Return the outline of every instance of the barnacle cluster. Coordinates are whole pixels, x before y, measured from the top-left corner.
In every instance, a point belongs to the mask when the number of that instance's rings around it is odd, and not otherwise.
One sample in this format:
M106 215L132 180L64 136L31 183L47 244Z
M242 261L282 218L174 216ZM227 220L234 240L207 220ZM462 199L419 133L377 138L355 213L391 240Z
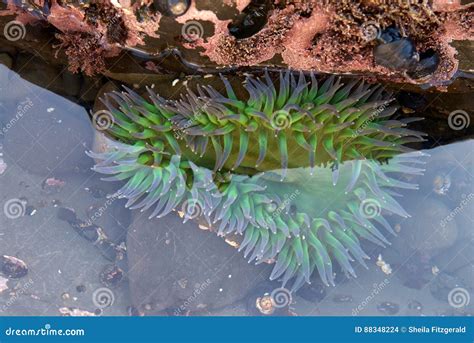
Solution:
M395 233L381 212L409 216L394 198L397 188L417 189L415 185L403 182L394 177L393 173L420 174L423 170L409 165L419 162L418 155L403 144L422 141L423 134L406 128L407 123L416 119L396 120L392 118L397 107L391 103L391 95L381 88L356 81L344 83L332 76L324 80L315 74L297 74L287 71L274 74L265 72L261 79L248 75L243 83L248 95L240 98L226 78L222 76L223 94L210 86L198 86L195 91L188 89L179 100L163 99L150 88L145 98L127 88L122 92L108 93L103 101L113 117L113 124L106 131L111 140L107 151L88 154L98 162L94 168L97 172L110 175L106 180L126 182L116 194L128 199L127 207L150 212L150 218L164 216L174 210L183 210L186 221L200 213L220 236L241 235L240 249L251 262L275 262L271 278L278 279L296 289L309 280L315 270L325 284L334 284L334 262L340 265L346 274L356 276L351 262L355 260L363 265L368 256L361 247L360 238L384 246L389 243L379 229ZM300 188L297 199L288 195Z

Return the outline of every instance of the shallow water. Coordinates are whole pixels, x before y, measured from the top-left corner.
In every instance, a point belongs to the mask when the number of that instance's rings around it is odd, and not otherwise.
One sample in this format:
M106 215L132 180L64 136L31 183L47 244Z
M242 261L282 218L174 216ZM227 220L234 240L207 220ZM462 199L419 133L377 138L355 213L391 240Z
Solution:
M118 191L117 184L100 181L101 175L91 170L94 161L84 153L92 149L96 132L87 110L73 102L29 82L0 64L0 117L1 131L0 179L2 211L0 217L0 255L16 257L26 264L27 274L8 274L5 266L15 260L4 258L0 278L0 312L4 315L57 315L71 313L118 315L154 314L173 315L193 314L200 315L254 315L254 299L281 286L280 282L268 282L269 265L247 266L242 254L192 221L182 224L176 213L159 220L148 221L136 212L124 208L124 200L106 196ZM419 184L419 190L404 190L397 201L412 217L406 218L395 215L386 217L398 236L385 235L392 244L385 249L364 241L363 246L370 258L367 269L353 262L357 278L348 279L337 269L334 287L322 285L315 271L312 284L291 294L290 311L300 315L474 315L474 304L468 300L474 288L473 275L474 152L472 140L441 146L425 146L423 161L424 175L415 175L403 180ZM332 188L311 198L315 183L301 184L301 179L312 180L306 169L288 171L288 176L300 181L277 190L299 208L328 203L335 199ZM433 125L428 118L422 125ZM333 172L325 170L330 180ZM447 121L444 130L450 130Z

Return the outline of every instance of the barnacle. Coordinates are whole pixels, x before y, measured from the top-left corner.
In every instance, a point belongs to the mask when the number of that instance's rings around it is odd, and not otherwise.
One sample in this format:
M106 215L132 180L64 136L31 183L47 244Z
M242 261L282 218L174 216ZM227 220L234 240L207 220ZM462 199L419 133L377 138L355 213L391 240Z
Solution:
M106 130L112 140L107 152L88 154L98 162L94 168L97 172L111 175L104 180L127 182L116 194L128 199L127 207L150 212L150 218L163 216L174 210L182 209L187 220L201 214L219 235L239 234L243 236L239 248L250 261L262 262L275 261L271 279L282 279L283 284L292 283L292 289L298 289L316 270L324 284L334 284L333 261L337 262L348 275L356 276L351 263L356 260L363 265L368 256L362 249L359 239L363 238L381 246L389 244L379 228L395 234L381 212L409 216L395 199L397 188L417 189L414 185L395 179L393 173L420 174L422 169L410 165L418 162L419 153L410 151L404 144L421 141L424 134L405 128L407 123L416 119L398 120L391 118L397 107L391 104L391 95L378 86L371 87L363 82L352 81L344 85L341 80L331 76L321 83L317 76L282 72L276 75L278 86L267 71L260 80L249 75L243 83L249 96L245 99L239 98L228 80L222 76L226 96L209 86L198 86L196 92L189 90L176 101L166 100L149 89L147 99L127 88L122 92L109 93L103 100L113 117L115 123ZM298 190L297 199L290 195Z

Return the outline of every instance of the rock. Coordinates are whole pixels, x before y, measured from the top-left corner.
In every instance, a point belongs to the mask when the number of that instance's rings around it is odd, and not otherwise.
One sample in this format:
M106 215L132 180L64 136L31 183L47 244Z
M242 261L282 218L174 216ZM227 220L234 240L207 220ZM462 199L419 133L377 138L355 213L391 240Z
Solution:
M401 258L398 263L393 265L397 271L395 275L402 282L403 286L410 288L417 289L423 289L427 283L431 281L433 277L433 266L426 258L419 253L413 253L411 252L408 259L406 256Z
M304 299L310 302L314 303L318 303L323 300L326 296L327 288L321 281L317 281L315 280L310 284L306 284L299 290L297 294Z
M7 68L11 69L13 65L13 61L11 57L6 53L0 53L0 64L2 64L6 66Z
M472 238L469 240L458 240L454 246L450 249L445 250L433 259L433 264L437 266L442 271L450 273L454 273L461 269L465 267L472 266L474 263L474 243Z
M28 273L28 268L25 262L18 258L11 256L4 255L0 257L0 261L1 271L6 277L15 279L25 277Z
M408 313L406 314L413 316L420 316L423 310L423 306L420 301L414 300L410 300L407 307L408 307Z
M102 271L100 275L100 279L101 283L107 287L112 288L116 288L123 280L124 276L124 272L122 269L115 265L107 265Z
M474 264L471 262L472 263L461 268L454 273L454 275L460 279L463 284L468 285L474 285Z
M65 71L61 73L61 79L63 83L64 87L63 90L67 95L72 96L77 96L79 93L81 89L81 76L78 74L74 74L68 71Z
M430 198L426 199L419 199L415 197L409 202L413 205L406 208L411 208L412 218L405 220L400 237L412 250L416 250L429 257L433 257L442 250L451 247L457 239L458 231L455 221L446 222L444 219L452 213L443 203L435 199Z
M453 246L457 240L458 236L458 229L455 221L447 221L443 220L451 213L447 207L438 197L432 193L430 194L436 199L430 198L425 199L422 195L413 195L405 201L400 204L407 210L412 217L405 219L394 218L392 223L398 236L390 238L391 246L381 251L384 260L396 270L400 270L397 276L402 278L405 282L415 288L421 287L431 276L431 266L438 264L429 260L437 255L446 252L450 255L448 248ZM438 268L443 269L439 264Z
M16 55L18 51L15 47L7 45L1 45L0 48L0 53L5 53L12 57L16 56Z
M457 243L456 247L453 247L452 251L458 251L466 246L466 243L470 242L474 239L472 227L472 213L474 213L474 194L472 191L472 185L474 180L471 172L474 166L474 157L471 153L473 146L472 140L446 145L433 149L428 152L430 155L424 168L426 169L425 175L419 178L420 193L424 194L428 194L437 201L441 202L450 210L438 225L450 225L455 224L458 232ZM441 270L447 265L452 257L459 261L461 256L456 257L447 250L443 258L447 258L445 262L437 260L436 263Z
M258 266L250 265L237 250L213 233L199 229L195 223L189 222L183 224L177 215L171 214L160 219L149 220L147 215L136 212L128 233L127 242L130 287L133 305L146 314L156 314L164 310L170 311L175 315L183 315L189 312L217 309L242 299L254 288L269 277L271 266L263 264Z
M80 91L78 96L80 100L86 103L93 103L96 98L96 94L97 95L102 84L101 85L101 81L99 78L83 77L83 81L81 85Z
M4 151L6 164L11 160L22 168L32 173L47 177L78 171L88 170L92 165L92 160L83 153L92 146L93 138L93 129L87 113L83 108L52 93L34 85L18 77L11 77L5 85L0 84L0 88L7 87L14 91L0 94L0 102L5 101L7 109L2 116L5 123L3 132L4 138Z
M116 241L124 240L124 230L121 226L115 227L116 222L112 216L114 206L119 206L124 213L128 212L118 200L109 204L106 197L94 197L91 190L97 182L106 183L96 179L94 173L67 175L61 179L66 183L57 193L44 192L39 186L44 178L29 174L13 163L0 179L3 199L26 197L29 204L37 208L37 212L33 217L25 215L16 219L9 219L5 215L0 216L1 238L1 248L0 255L8 256L6 265L4 257L0 257L0 277L10 277L8 294L0 296L0 315L41 315L58 316L60 308L76 308L93 313L100 309L103 315L126 315L126 309L130 304L127 282L118 282L120 271L106 274L100 272L107 271L110 263L93 243L81 237L66 220L72 220L74 214L84 220L90 220L101 227L109 239L119 236L111 233L121 231L122 238ZM97 307L95 299L103 288L107 289L103 300L108 294L113 296L113 304L103 309ZM88 218L88 207L101 203L104 210L94 217ZM27 264L28 272L25 276L25 266L11 258L16 256ZM54 206L59 202L65 207L73 208L74 212L61 210L61 206ZM125 273L125 261L120 261L115 264ZM5 200L1 202L2 209ZM104 287L104 277L107 282ZM11 294L15 288L16 294Z
M69 94L64 91L66 85L65 85L61 75L62 70L59 66L55 66L47 63L41 58L24 53L19 53L16 59L14 71L21 75L22 78L34 84L58 94L67 95Z
M472 292L471 284L466 284L461 278L441 272L430 284L430 290L432 295L437 299L450 305L452 309L462 312L468 312L472 313L474 310L474 304L470 299Z
M342 303L353 302L353 299L351 295L339 294L335 295L334 294L333 301L336 303Z
M391 302L383 302L377 305L377 310L382 313L386 315L392 315L392 316L398 313L400 309L400 307L398 304Z

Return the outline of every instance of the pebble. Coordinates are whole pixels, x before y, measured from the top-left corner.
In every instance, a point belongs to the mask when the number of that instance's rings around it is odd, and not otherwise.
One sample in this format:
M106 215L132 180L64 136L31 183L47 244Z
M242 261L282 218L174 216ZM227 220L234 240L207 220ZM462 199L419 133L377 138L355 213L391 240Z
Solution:
M110 264L112 265L107 265L102 271L100 275L100 279L101 283L107 287L111 288L115 288L116 287L122 282L124 278L124 271L117 266L115 265Z
M422 305L419 301L413 300L411 300L408 304L408 309L414 312L421 313L422 309L423 311L423 307Z
M7 167L7 165L1 157L0 160L0 175L1 175L6 171Z
M8 289L9 288L7 284L8 280L9 279L0 276L0 294L4 291Z
M42 184L42 190L49 194L59 193L62 188L64 187L65 183L66 182L62 180L57 178L51 177L46 179L45 179Z
M6 277L16 279L21 278L27 275L28 271L28 267L27 267L26 263L18 258L12 256L2 255L0 258L0 263L1 271Z
M129 316L141 316L143 315L136 307L132 306L128 306L127 308L127 312Z
M333 301L337 303L344 303L353 302L353 300L352 296L348 295L344 295L338 294L340 295L336 295L333 297Z
M317 303L324 299L326 295L326 291L327 287L321 283L316 281L317 282L313 282L310 284L306 284L298 291L298 295L304 299L308 301L313 303Z
M394 315L398 313L400 309L399 305L395 303L389 302L384 302L377 305L377 310L382 313L388 315Z
M33 215L37 214L37 210L34 206L28 205L30 206L26 206L25 210L24 215L29 216L35 216Z

